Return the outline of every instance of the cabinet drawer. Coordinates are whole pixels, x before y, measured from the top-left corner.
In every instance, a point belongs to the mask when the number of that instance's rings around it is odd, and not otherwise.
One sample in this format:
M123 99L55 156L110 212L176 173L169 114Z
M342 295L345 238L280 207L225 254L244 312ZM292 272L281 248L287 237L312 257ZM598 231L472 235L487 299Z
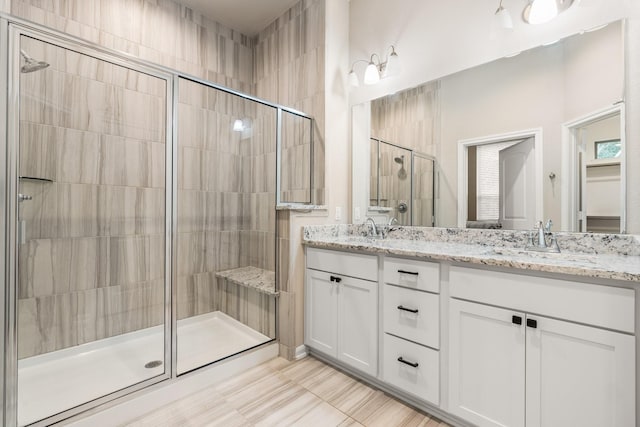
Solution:
M306 257L307 268L310 268L372 281L378 281L378 267L377 256L351 253L313 248L307 248Z
M632 333L634 332L635 290L601 285L501 272L462 267L452 267L450 271L450 296L536 314Z
M393 336L385 333L384 338L383 364L384 380L390 384L419 398L437 405L439 404L439 352Z
M383 309L384 323L384 331L434 348L439 348L439 295L385 284L384 289Z
M384 282L409 288L439 293L439 264L431 262L402 259L400 258L386 257L384 261Z

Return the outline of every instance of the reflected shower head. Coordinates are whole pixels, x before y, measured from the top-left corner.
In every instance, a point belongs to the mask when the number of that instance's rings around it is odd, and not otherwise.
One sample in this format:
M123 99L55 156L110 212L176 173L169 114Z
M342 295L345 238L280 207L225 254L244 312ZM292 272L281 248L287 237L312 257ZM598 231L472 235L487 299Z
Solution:
M29 56L24 50L20 50L21 54L25 60L25 64L21 68L21 73L29 73L33 72L49 67L49 63L43 61L39 61Z
M403 165L404 163L404 155L403 155L399 157L395 157L394 160L397 163Z

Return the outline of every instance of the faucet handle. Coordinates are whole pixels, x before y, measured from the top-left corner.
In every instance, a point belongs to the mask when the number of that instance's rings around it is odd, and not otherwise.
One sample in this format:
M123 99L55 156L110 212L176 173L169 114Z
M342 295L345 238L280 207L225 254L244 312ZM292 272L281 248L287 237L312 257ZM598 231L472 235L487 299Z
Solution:
M545 226L545 231L547 232L551 232L551 228L553 224L552 220L550 219L549 218Z

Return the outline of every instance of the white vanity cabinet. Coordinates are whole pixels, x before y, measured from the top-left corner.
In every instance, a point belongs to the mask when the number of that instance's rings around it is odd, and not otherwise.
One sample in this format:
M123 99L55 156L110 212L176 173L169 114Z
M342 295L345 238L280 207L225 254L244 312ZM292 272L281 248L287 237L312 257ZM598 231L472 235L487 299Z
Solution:
M383 325L384 330L381 355L382 377L385 382L422 400L438 405L440 400L440 365L439 361L440 333L440 325L439 294L440 284L438 263L389 257L385 257L383 267L384 286L382 303Z
M377 256L355 254L335 251L307 248L307 261L305 295L305 345L336 359L371 376L377 376L378 322L378 305Z
M603 426L619 427L635 425L635 383L634 290L462 267L452 267L450 273L449 330L449 412L480 426L536 427L541 426Z

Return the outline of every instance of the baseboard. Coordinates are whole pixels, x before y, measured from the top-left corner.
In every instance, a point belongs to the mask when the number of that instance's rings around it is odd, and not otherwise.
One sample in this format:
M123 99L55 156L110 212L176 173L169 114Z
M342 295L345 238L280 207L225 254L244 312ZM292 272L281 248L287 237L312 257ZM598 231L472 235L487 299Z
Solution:
M298 360L303 358L307 356L308 355L307 348L305 345L301 345L297 347L296 347L294 356L295 360Z

